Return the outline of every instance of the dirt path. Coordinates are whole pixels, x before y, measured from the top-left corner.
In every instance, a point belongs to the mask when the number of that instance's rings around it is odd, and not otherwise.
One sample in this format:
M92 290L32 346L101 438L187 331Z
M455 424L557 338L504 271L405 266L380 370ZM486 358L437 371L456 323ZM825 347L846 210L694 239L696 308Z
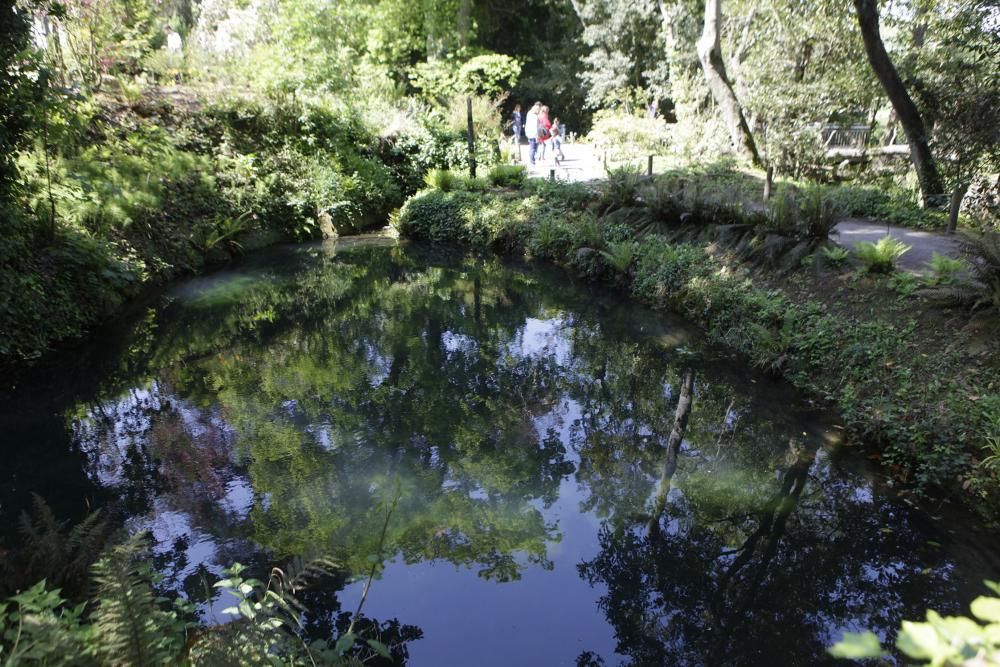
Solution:
M539 155L535 165L528 165L528 144L520 145L521 162L528 166L529 176L539 178L551 178L553 169L555 178L562 181L584 182L603 179L606 174L602 163L595 155L591 145L580 143L563 143L563 150L566 159L555 162L552 147L548 147L544 159Z

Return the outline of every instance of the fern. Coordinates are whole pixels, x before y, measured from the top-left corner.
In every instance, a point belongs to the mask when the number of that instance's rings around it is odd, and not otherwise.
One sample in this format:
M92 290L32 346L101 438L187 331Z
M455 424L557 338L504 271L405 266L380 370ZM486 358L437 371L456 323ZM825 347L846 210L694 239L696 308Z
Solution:
M457 179L455 174L449 170L439 169L432 169L425 175L424 180L425 184L430 188L441 190L443 192L448 192L455 189L457 184Z
M849 256L849 250L838 245L831 245L829 246L824 246L821 251L826 261L832 265L838 266L847 260Z
M627 273L629 270L635 258L637 250L637 246L634 242L626 241L627 242L612 243L608 244L608 249L600 251L600 254L608 265L615 271L619 273Z
M963 232L963 244L967 255L971 258L970 267L978 295L971 305L973 309L980 308L989 308L1000 310L1000 234L988 232L979 233L973 232Z
M153 578L150 565L138 559L140 548L138 541L134 540L126 544L116 547L94 565L93 576L98 588L97 606L93 614L93 622L99 641L92 649L102 662L133 667L172 664L176 662L183 644L185 625L175 613L162 610L153 592L151 583Z
M68 521L58 521L51 509L39 495L33 494L31 512L23 512L19 519L22 545L0 561L0 571L3 575L2 588L13 590L25 589L38 580L46 579L51 587L62 589L72 599L85 593L89 579L90 569L94 561L112 539L114 532L99 510L89 514L72 528L68 528Z
M956 274L950 284L946 283L937 284L934 289L925 290L922 294L944 305L954 305L966 307L972 310L990 310L994 312L1000 311L1000 234L987 232L981 233L965 231L962 238L965 253L970 261L961 263L968 269L969 276L965 278Z
M865 241L858 242L855 249L858 256L864 264L868 273L890 273L895 269L897 260L911 248L897 239L886 236L874 243Z
M638 192L642 177L642 173L629 165L614 169L609 169L604 187L601 207L605 213L624 208L633 207L638 203Z
M931 275L927 279L927 284L931 286L942 285L949 285L954 283L957 277L966 267L966 262L943 255L935 252L927 265L931 271Z

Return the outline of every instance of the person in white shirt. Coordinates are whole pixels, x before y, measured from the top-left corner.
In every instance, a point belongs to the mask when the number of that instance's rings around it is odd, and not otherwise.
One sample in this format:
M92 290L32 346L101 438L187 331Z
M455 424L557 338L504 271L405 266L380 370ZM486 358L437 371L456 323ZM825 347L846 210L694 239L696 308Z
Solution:
M173 30L171 26L166 26L164 30L166 34L166 51L171 54L180 55L183 49L183 44L181 35Z
M539 113L542 107L541 102L536 102L526 114L525 131L529 144L529 161L531 165L535 164L536 155L538 147L538 139Z

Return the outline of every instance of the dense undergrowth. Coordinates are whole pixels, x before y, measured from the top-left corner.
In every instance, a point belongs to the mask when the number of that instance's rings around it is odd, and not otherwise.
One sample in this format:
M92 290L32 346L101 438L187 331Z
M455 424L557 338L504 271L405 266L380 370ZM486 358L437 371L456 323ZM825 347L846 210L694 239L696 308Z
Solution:
M699 181L665 177L645 186L628 172L617 172L601 187L532 181L519 190L495 188L487 192L426 190L408 201L395 222L403 236L432 242L467 244L477 249L529 255L565 265L584 277L611 282L647 303L677 311L703 326L710 338L747 357L753 365L785 378L814 397L837 406L851 435L873 447L883 462L916 493L963 488L973 504L992 517L1000 508L996 468L983 462L1000 440L1000 388L997 384L997 340L989 335L997 310L982 310L974 317L962 309L945 316L917 296L902 297L887 278L824 257L831 247L826 239L832 222L828 200L818 192L780 199L768 210L748 213L723 193L699 191ZM978 283L980 292L995 289Z
M177 100L149 95L131 103L108 97L67 102L50 135L52 141L20 156L21 189L14 203L1 210L5 232L0 238L0 311L0 365L36 358L58 341L77 336L149 285L226 259L235 253L281 240L301 240L319 237L321 229L352 232L383 223L387 214L419 187L428 168L457 165L467 158L461 138L443 124L406 117L391 133L379 133L364 124L353 110L315 101L237 99L203 106L194 98Z
M381 623L362 614L363 599L355 612L338 612L325 624L311 624L305 600L306 590L328 580L342 580L343 565L323 557L306 563L299 560L272 569L264 581L252 577L248 568L237 563L226 569L224 579L202 582L204 589L199 600L160 589L147 534L140 533L126 540L98 510L70 529L58 521L46 504L36 495L34 511L21 517L26 544L17 549L0 551L6 558L0 565L0 592L13 588L17 593L0 600L0 662L4 665L94 666L103 665L336 665L404 665L408 656L407 641L421 637L420 629L394 620ZM369 583L382 566L384 542L370 557ZM210 623L202 618L215 599L230 603ZM394 503L382 508L386 525L391 518Z

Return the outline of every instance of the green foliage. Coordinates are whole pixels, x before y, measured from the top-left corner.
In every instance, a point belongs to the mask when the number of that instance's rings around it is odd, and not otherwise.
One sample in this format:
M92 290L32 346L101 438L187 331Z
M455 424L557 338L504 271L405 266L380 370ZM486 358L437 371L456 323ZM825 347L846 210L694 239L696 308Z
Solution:
M173 611L163 611L150 585L154 575L148 561L139 557L135 543L113 548L104 558L95 563L93 573L98 592L95 610L92 615L93 628L99 641L92 649L101 663L121 662L134 665L165 665L174 663L181 648L187 624Z
M600 251L600 254L611 269L619 273L628 273L636 257L638 244L633 241L627 241L623 242L612 242L608 244L607 250Z
M34 664L60 666L96 664L86 650L87 644L94 639L95 632L83 624L82 619L86 605L81 604L71 608L60 595L59 589L47 590L45 581L41 581L3 603L0 603L0 657L6 665Z
M907 296L911 294L920 287L921 281L916 275L905 272L893 273L889 280L889 286L898 293L903 296Z
M946 214L940 210L921 207L914 193L906 190L889 180L882 179L877 186L847 183L822 187L824 192L832 207L839 213L846 216L868 217L901 226L920 229L942 229L946 222Z
M875 634L869 631L859 633L845 632L842 639L828 649L829 653L835 658L854 660L883 657L885 655L878 638Z
M462 64L458 72L458 83L460 92L482 95L496 99L516 85L523 65L515 58L505 55L493 53L476 55Z
M828 245L823 247L821 251L825 260L832 265L837 266L841 265L847 260L850 255L849 250L839 245Z
M837 218L835 207L822 188L816 186L805 189L801 194L800 212L801 220L801 228L803 235L807 238L826 240L836 224Z
M909 250L909 246L896 239L886 236L876 242L861 241L855 247L855 252L864 265L866 271L870 273L892 273L895 269L897 259Z
M952 258L934 251L931 260L926 264L931 271L931 275L926 280L927 284L931 286L944 285L950 285L954 283L958 275L967 269L967 263L960 259Z
M635 206L638 202L639 188L642 181L642 172L630 166L609 169L605 183L603 183L601 209L603 213L607 213Z
M630 161L643 160L649 155L663 155L670 140L670 129L662 117L650 118L644 114L624 114L619 110L604 110L596 114L592 127L587 136L587 141L594 144L596 153L603 156L606 151L609 159Z
M424 179L425 184L429 187L445 192L449 192L454 189L458 179L454 173L449 170L439 169L435 169L427 172Z
M488 179L494 186L501 187L519 188L522 187L527 177L527 170L525 166L521 165L511 165L497 164L492 167L488 175Z
M896 642L896 647L910 659L925 665L952 667L974 663L988 666L1000 665L1000 636L997 632L1000 627L1000 597L980 596L969 605L974 618L963 616L943 616L932 610L928 610L925 622L903 621ZM841 640L827 650L835 658L856 660L881 657L885 654L877 637L871 632L859 633L846 633ZM986 585L995 593L1000 595L1000 585L987 580Z

